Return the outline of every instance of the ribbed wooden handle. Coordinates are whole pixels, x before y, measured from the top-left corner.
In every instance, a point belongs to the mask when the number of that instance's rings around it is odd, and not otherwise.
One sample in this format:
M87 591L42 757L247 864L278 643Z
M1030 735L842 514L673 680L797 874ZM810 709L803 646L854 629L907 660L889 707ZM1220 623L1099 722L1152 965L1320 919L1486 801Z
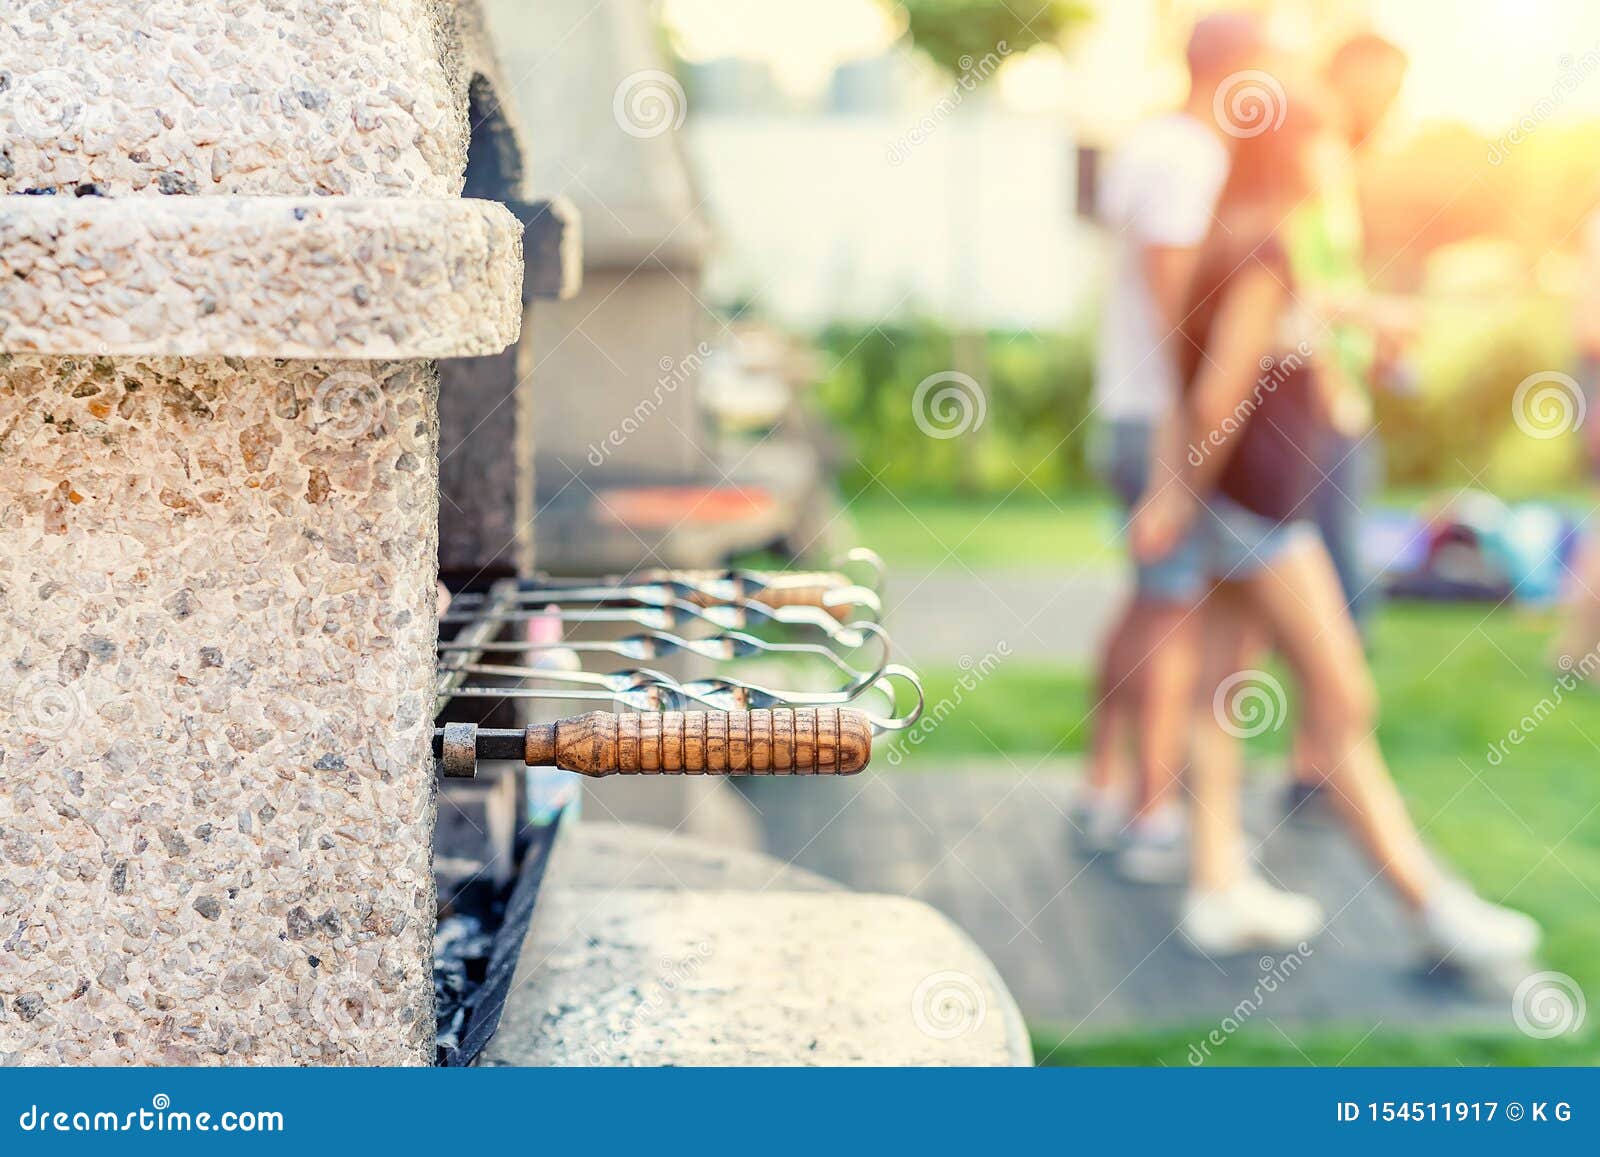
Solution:
M779 572L750 572L774 580L777 585L764 587L752 593L753 598L786 587L816 587L826 589L851 585L849 578L840 572L815 571L809 572L783 571ZM695 570L677 571L657 569L635 576L633 581L652 582L664 582L681 581L690 583L707 584L729 580L729 572L713 570Z
M823 585L769 587L755 596L759 601L774 608L801 606L823 609L841 622L848 621L859 608L849 605L829 606L825 599L831 588Z
M743 584L735 582L742 595L772 607L807 606L826 610L841 622L851 619L856 608L848 606L828 607L825 598L830 590L848 585L849 581L844 575L831 572L782 572L783 584L743 591ZM727 573L714 571L691 571L675 572L662 570L645 573L643 581L678 581L709 585L727 580ZM688 601L702 607L728 605L734 600L719 598L704 591L689 596Z
M871 722L861 712L840 708L801 708L731 712L593 713L526 729L526 762L531 766L551 766L592 776L616 774L665 775L694 774L725 775L852 775L864 769L870 760L872 735Z

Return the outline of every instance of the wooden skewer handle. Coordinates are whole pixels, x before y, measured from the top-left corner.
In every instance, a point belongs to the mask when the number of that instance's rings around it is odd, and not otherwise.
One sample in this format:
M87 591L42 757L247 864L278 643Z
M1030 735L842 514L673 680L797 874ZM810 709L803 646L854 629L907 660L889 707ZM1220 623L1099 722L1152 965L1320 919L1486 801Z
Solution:
M774 608L797 606L813 607L825 610L842 622L849 621L856 609L848 605L828 606L826 600L829 591L847 585L848 581L843 575L825 572L784 572L783 583L749 592L749 597ZM699 572L659 572L663 579L672 578L692 582L720 581L724 576L717 571ZM689 596L690 602L703 607L727 605L730 601L704 593Z
M776 608L795 606L815 607L826 611L842 623L852 618L859 608L848 605L829 606L825 599L831 588L818 585L796 586L770 587L758 593L755 597L766 605Z
M590 776L622 775L851 775L865 769L871 757L872 727L866 716L852 709L825 707L728 712L592 713L526 729L525 760L529 766L552 766Z
M815 587L827 589L851 585L849 578L842 573L822 571L801 572L797 571L776 571L772 572L754 572L776 581L776 586L763 587L763 593L786 587ZM656 582L683 581L693 583L708 583L725 581L730 572L714 570L699 570L677 571L658 569L637 576L633 581Z

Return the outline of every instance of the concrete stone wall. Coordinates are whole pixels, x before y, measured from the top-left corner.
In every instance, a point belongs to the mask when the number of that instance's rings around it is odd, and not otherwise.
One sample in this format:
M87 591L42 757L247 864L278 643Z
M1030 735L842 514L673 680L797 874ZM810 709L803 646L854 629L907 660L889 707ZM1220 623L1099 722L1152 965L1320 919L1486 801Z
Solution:
M0 17L6 87L0 97L0 192L46 189L68 192L88 183L121 190L180 195L314 193L359 196L456 196L462 188L466 149L466 84L451 0L39 0L6 6Z
M27 1063L423 1064L432 1060L433 771L430 751L437 539L437 370L427 361L270 360L487 355L516 337L521 279L516 254L481 203L459 202L467 144L464 51L450 0L40 0L0 10L0 194L54 190L99 222L137 198L164 224L126 250L74 231L71 285L58 228L26 235L44 247L1 296L0 381L0 1060ZM272 255L234 253L212 217L261 214L263 196L401 198L438 207L439 227L415 244L371 244L397 216L356 209L329 278L310 276L277 331L320 316L352 321L278 351L260 343L268 306L216 322L306 253L286 214L261 218ZM483 341L434 341L443 331L406 324L425 304L395 309L391 331L349 312L378 308L379 284L440 287L508 323ZM169 293L130 336L99 320L84 329L87 356L42 337L6 343L21 328L58 333L111 300L104 288L150 286L148 306L167 280L215 286L215 313ZM482 254L452 251L449 239L482 226ZM167 271L141 282L118 261ZM390 343L352 340L346 332L384 333Z
M688 111L684 94L666 74L651 6L636 0L546 0L535 6L519 0L487 0L484 6L513 84L504 94L536 142L526 158L529 181L542 193L569 197L584 222L584 287L574 300L536 312L534 386L542 406L538 477L541 504L559 497L573 499L605 484L676 483L715 479L703 443L697 386L703 346L720 328L700 297L700 270L710 233L678 135ZM564 562L575 552L557 541L542 566Z
M0 1053L26 1063L418 1063L431 1059L432 788L429 776L433 626L435 378L427 364L69 360L0 357L0 787ZM317 401L336 374L372 380L366 411L327 410Z
M697 403L697 379L717 332L714 320L688 284L664 269L615 270L590 268L585 271L583 291L574 299L538 310L532 320L533 344L540 352L532 375L547 436L537 450L540 491L551 496L566 487L585 494L574 474L594 486L604 479L653 483L684 482L702 476L716 477L703 448L702 418Z

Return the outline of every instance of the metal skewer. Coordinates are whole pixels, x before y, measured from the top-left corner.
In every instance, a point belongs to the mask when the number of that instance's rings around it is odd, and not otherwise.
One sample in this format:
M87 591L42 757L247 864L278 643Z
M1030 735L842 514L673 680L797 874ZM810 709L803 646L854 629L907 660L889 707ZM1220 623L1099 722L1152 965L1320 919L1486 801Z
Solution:
M520 591L533 596L541 592L557 592L578 587L610 587L680 583L696 587L733 587L737 598L768 591L789 591L807 588L834 589L861 586L877 595L885 568L880 557L866 548L857 548L841 558L841 566L857 566L866 569L872 576L869 581L858 583L844 571L776 571L741 568L677 571L659 568L625 574L592 578L539 575L518 583ZM469 605L482 600L483 595L470 593L459 596Z
M603 689L594 691L554 690L520 687L462 688L466 693L517 698L609 698L638 710L656 710L673 705L693 704L723 710L771 709L785 707L844 706L874 692L883 696L888 705L888 715L862 712L877 733L910 728L920 717L926 700L917 674L902 665L890 664L843 689L832 691L791 691L774 689L735 679L716 678L680 683L658 672L640 670L613 673L567 672L513 665L471 664L464 669L471 674L524 680L566 682ZM905 715L895 713L898 703L893 680L902 679L915 693L915 706ZM654 702L639 696L659 696Z
M902 665L890 664L885 667L882 675L872 681L834 692L812 692L780 691L733 679L709 679L675 684L673 689L696 703L724 710L737 710L801 705L820 706L855 703L872 692L882 696L888 705L888 714L861 713L868 719L875 733L901 731L913 726L920 718L925 706L925 694L916 673ZM913 690L915 705L905 714L897 713L898 698L893 687L896 679L902 680Z
M875 616L881 613L882 603L876 592L862 586L842 586L830 588L802 588L770 587L760 590L744 590L734 583L716 579L696 581L675 580L621 585L592 585L520 590L518 596L519 605L567 604L583 602L661 605L666 601L676 600L702 607L740 606L756 603L769 606L775 610L794 609L827 610L837 619L862 611ZM797 592L804 592L805 598L794 597Z
M742 632L732 631L702 639L688 639L663 631L648 631L615 640L583 640L533 644L512 640L483 643L440 643L440 653L467 652L489 654L558 652L609 654L639 662L657 661L679 653L692 654L715 662L727 662L759 655L806 656L822 659L853 680L863 677L863 672L847 663L827 645L818 643L774 643ZM847 628L877 640L880 645L879 661L874 670L881 674L888 661L891 643L887 632L877 623L862 621L847 624Z
M533 601L549 595L554 602L576 590L603 589L614 599L625 597L615 592L635 586L669 588L674 596L702 605L721 605L755 597L772 606L807 605L832 610L837 617L846 617L851 608L862 608L875 616L881 613L881 590L885 569L882 559L873 551L858 547L839 559L834 571L772 571L745 569L675 571L656 569L598 578L566 578L543 575L517 583L522 601ZM475 593L457 595L460 607L480 606L488 596ZM858 583L849 571L862 578Z
M549 688L466 686L457 687L449 693L449 698L502 699L590 702L620 705L638 712L658 712L663 710L684 709L694 705L695 700L680 692L670 681L643 684L633 688L614 690L593 690L570 688Z
M858 571L863 569L869 572L871 577L860 582L865 586L882 595L887 574L887 565L877 552L865 547L856 547L834 562L835 569L845 574L847 579L851 577L847 568L855 567Z
M753 600L734 605L701 607L680 599L654 593L649 600L635 600L645 605L629 607L601 607L575 609L559 606L555 610L526 608L499 610L483 613L453 608L438 621L443 625L488 621L501 623L522 622L555 617L562 621L580 623L625 622L660 631L677 631L690 622L705 622L723 631L746 629L754 621L814 627L831 640L854 649L865 644L862 630L841 625L836 618L821 608L802 606L774 608Z
M748 592L721 580L690 581L676 579L668 581L614 585L606 582L546 588L518 589L514 605L521 607L586 603L658 606L682 603L704 608L764 606L776 611L827 611L836 621L861 610L874 617L881 613L881 601L876 593L865 587L804 588L805 597L795 597L795 591L787 588L771 588L763 592ZM460 595L452 607L473 608L480 604Z

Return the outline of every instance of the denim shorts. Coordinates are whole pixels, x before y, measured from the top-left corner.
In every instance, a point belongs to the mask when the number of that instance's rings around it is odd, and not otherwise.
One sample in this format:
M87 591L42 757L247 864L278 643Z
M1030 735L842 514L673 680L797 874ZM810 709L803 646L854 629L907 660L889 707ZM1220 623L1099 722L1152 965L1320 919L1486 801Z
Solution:
M1146 490L1151 470L1154 433L1152 423L1117 420L1107 425L1101 450L1100 468L1106 482L1121 500L1126 524ZM1135 563L1138 596L1158 601L1191 602L1199 598L1207 588L1204 545L1201 529L1197 524L1163 559L1151 564Z
M1316 536L1315 524L1300 521L1280 522L1260 515L1219 494L1213 494L1205 503L1192 528L1165 557L1153 563L1135 565L1138 595L1159 601L1190 602L1201 598L1215 581L1246 580L1274 563L1293 547ZM1113 422L1107 426L1101 465L1105 479L1120 499L1129 517L1144 494L1150 474L1153 426L1139 422Z
M1319 538L1314 522L1297 520L1282 522L1262 516L1219 494L1214 494L1206 502L1200 521L1207 578L1212 581L1235 581L1247 579L1274 564L1293 548Z

